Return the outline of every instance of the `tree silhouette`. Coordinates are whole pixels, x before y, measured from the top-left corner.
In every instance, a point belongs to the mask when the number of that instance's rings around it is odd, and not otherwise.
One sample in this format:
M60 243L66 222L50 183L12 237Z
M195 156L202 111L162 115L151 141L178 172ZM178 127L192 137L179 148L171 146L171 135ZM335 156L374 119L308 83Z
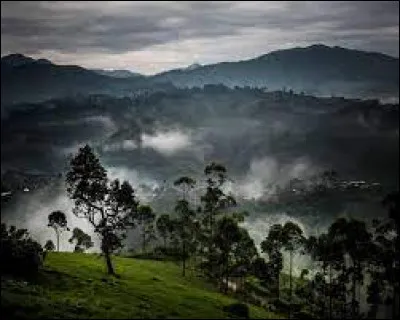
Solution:
M118 179L109 182L106 171L90 147L87 145L82 147L71 161L70 169L66 176L67 190L70 197L74 201L74 205L73 213L78 217L87 219L94 228L94 232L98 233L101 237L101 249L106 260L107 272L112 275L116 275L111 260L111 253L121 247L123 239L125 239L127 228L134 228L137 215L138 203L135 198L134 191L131 185L125 181L121 184Z
M52 240L47 240L44 246L44 249L47 251L54 251L56 247L55 246Z
M282 246L284 250L289 251L289 293L290 291L289 300L290 304L289 313L289 319L291 316L291 308L293 291L292 284L292 275L293 255L296 250L303 246L305 238L304 239L303 233L300 227L296 224L292 222L286 222L282 229L281 240Z
M53 228L56 234L57 247L57 251L59 251L59 238L61 233L66 230L69 231L67 224L66 214L61 211L54 211L48 215L48 227L49 227Z
M215 243L218 250L216 253L219 253L218 258L220 265L220 271L218 275L222 285L223 283L223 279L225 276L225 292L228 288L229 272L231 265L232 261L235 257L233 250L237 248L243 236L242 232L236 221L233 219L225 216L218 221L216 230L215 239Z
M207 258L210 263L207 265L212 266L211 260L213 259L215 243L214 240L214 232L215 222L222 211L236 205L235 199L230 195L225 194L221 188L227 180L227 170L223 165L213 162L205 167L204 172L206 179L207 187L204 195L201 196L201 201L203 205L202 211L203 217L203 233L202 237L205 242L204 246L207 251Z
M43 253L43 259L44 261L46 257L48 252L50 251L54 251L55 250L55 246L52 240L47 240L44 246L44 250L45 249Z
M88 249L92 247L93 247L94 244L91 239L90 235L87 234L80 229L78 228L74 228L72 232L72 236L69 240L70 244L71 243L75 242L76 243L74 251L77 252L83 252Z
M399 278L400 270L400 214L399 209L400 195L398 190L389 194L383 199L382 203L388 210L389 218L393 220L395 227L396 235L393 240L394 244L394 250L392 250L392 263L386 263L386 277L391 283L393 287L392 318L397 319L399 315L400 301L400 276Z
M188 194L193 188L195 184L195 180L187 176L183 176L174 181L174 185L180 189L183 194L182 198L177 201L175 208L178 218L177 224L178 228L177 230L181 245L182 265L182 275L185 276L186 264L186 260L189 253L188 249L194 239L193 228L194 220L196 212L190 208L190 205L188 201Z
M279 300L280 293L280 273L283 267L283 260L281 250L283 247L283 228L281 224L275 224L270 227L267 237L260 244L262 252L267 253L268 257L268 263L274 272L274 276L276 283L276 293Z

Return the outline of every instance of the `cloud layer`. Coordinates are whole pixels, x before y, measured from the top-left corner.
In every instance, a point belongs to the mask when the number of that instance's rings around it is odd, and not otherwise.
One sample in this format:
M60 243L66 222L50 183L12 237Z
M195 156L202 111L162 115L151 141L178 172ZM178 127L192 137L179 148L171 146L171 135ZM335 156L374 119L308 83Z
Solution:
M298 2L281 1L255 2L250 1L220 2L159 2L123 1L87 2L83 1L55 2L21 2L1 1L1 55L17 52L39 57L45 57L59 63L81 65L93 68L109 68L128 69L149 74L172 68L187 66L193 62L208 63L251 58L278 49L321 43L382 52L396 56L399 54L399 1L353 2L314 2L310 1Z

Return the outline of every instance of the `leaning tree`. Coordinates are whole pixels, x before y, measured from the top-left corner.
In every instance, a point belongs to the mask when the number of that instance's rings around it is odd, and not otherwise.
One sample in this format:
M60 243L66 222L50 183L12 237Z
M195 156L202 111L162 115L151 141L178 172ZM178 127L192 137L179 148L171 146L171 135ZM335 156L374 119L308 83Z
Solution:
M111 254L116 250L122 247L122 242L126 237L127 229L135 227L135 223L139 204L135 197L134 190L130 184L126 181L122 183L117 179L109 181L106 171L90 147L87 145L82 147L71 161L71 166L69 171L66 176L67 190L70 197L74 202L73 213L78 217L86 219L93 227L95 232L101 237L101 249L106 261L108 274L115 275L111 259Z

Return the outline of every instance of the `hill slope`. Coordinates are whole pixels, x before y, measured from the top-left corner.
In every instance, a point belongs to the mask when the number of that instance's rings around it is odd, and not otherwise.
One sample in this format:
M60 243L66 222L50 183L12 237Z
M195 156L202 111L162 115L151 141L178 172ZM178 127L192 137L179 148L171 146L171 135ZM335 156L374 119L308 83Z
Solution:
M16 317L55 318L201 318L230 318L223 310L223 306L233 303L233 299L207 288L207 284L198 278L193 277L182 278L179 267L169 262L160 262L116 257L114 261L117 272L121 275L121 279L105 277L103 259L96 255L69 253L52 253L47 257L45 270L35 285L22 285L2 278L2 289L1 300L2 314ZM260 308L250 307L250 318L276 318L277 316Z
M398 96L399 74L399 59L382 54L348 49L339 47L330 47L323 45L313 45L308 47L275 51L253 59L235 62L226 62L186 69L173 70L154 76L159 81L170 81L175 85L182 87L202 86L208 84L223 84L231 87L238 86L245 86L266 87L273 90L278 90L285 87L298 91L304 91L308 93L328 95L367 96L379 97L393 94Z

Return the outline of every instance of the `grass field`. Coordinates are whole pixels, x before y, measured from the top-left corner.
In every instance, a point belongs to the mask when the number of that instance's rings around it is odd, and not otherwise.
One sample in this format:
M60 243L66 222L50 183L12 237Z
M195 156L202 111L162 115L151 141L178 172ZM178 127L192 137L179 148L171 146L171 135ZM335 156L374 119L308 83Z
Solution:
M223 311L223 307L237 301L219 293L202 279L193 275L183 278L179 266L171 262L145 260L117 257L113 259L116 271L122 278L118 279L106 275L103 259L97 255L91 254L65 253L51 253L46 257L45 267L39 278L29 283L2 278L2 285L1 299L2 315L6 320L10 317L31 318L158 318L162 319L173 318L230 318L230 315ZM257 307L250 305L250 318L279 318L279 316Z

